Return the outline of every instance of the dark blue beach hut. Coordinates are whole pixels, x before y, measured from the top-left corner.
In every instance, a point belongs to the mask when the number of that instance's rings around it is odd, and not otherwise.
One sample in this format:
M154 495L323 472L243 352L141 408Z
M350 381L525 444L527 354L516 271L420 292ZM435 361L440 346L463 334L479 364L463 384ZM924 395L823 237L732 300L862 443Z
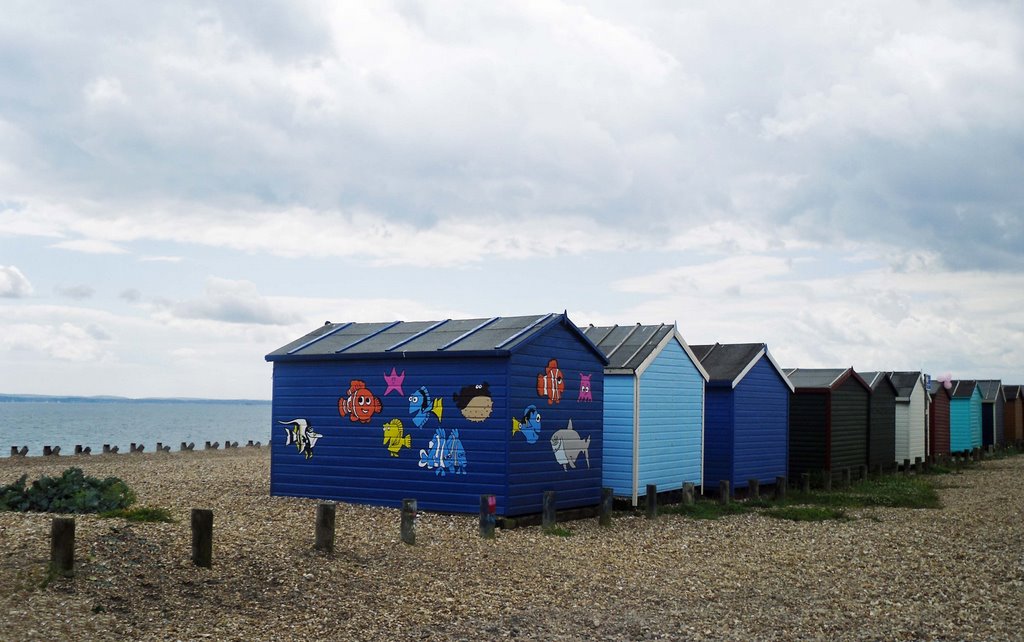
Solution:
M1005 415L1006 398L1001 380L977 380L982 397L982 446L999 445L1004 444L1005 420Z
M763 343L690 345L709 376L706 390L704 467L707 483L714 484L721 480L728 480L732 489L746 488L750 479L756 479L762 484L774 484L777 477L785 477L787 473L789 413L790 398L795 389Z
M679 489L685 481L700 487L703 483L702 466L704 391L707 374L674 325L638 325L632 326L587 327L585 333L606 355L604 407L604 486L612 488L616 497L628 498L636 506L639 497L645 496L647 484L656 484L659 491Z
M399 507L403 498L417 498L420 509L476 513L481 494L496 494L498 515L511 516L541 512L543 491L556 490L558 509L597 504L600 500L603 439L604 356L563 313L538 316L501 317L420 322L328 323L266 356L273 366L271 494L308 497Z

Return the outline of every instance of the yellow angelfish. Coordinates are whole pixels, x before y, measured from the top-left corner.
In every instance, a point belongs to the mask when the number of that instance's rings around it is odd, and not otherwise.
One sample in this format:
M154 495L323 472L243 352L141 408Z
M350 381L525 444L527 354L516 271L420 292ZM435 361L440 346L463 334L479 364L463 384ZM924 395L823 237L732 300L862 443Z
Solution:
M398 419L394 419L384 424L383 429L383 444L387 445L387 449L392 457L398 457L402 447L411 448L411 435L405 435L402 422Z

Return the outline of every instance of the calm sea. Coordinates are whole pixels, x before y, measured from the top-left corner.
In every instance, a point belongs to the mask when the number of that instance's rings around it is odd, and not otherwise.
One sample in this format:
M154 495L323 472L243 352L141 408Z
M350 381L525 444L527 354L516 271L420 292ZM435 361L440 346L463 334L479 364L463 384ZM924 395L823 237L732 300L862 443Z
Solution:
M206 441L217 441L223 446L226 441L237 441L242 447L250 440L259 441L266 447L271 433L271 406L269 402L157 402L149 401L81 402L19 401L15 402L0 402L0 456L10 456L10 446L28 446L30 456L42 454L43 446L61 446L61 455L73 454L75 445L91 446L93 455L100 453L104 444L117 445L122 453L128 452L130 442L145 444L145 452L153 452L158 441L177 451L181 442L194 442L200 451Z

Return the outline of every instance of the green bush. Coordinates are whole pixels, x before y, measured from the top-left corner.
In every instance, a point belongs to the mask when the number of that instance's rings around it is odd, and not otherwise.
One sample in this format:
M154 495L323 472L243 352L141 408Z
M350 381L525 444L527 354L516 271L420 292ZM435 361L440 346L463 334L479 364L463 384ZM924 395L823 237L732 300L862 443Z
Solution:
M0 510L26 512L83 513L97 513L126 508L136 500L135 493L120 478L110 477L102 480L86 476L80 468L69 468L59 477L42 477L28 485L26 474L12 484L0 488Z

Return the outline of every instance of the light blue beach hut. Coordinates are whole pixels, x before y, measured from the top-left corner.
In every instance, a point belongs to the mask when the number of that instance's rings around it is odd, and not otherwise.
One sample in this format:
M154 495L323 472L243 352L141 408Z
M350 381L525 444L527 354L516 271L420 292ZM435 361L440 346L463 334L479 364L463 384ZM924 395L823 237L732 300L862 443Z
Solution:
M982 393L975 380L961 380L953 382L953 386L950 403L950 451L954 453L971 450L982 445Z
M701 487L703 483L704 395L708 374L680 334L675 325L638 325L632 326L588 326L583 333L602 351L609 362L605 368L603 486L613 488L616 497L627 498L636 506L639 497L645 496L647 484L656 484L659 491L679 489L685 481Z

